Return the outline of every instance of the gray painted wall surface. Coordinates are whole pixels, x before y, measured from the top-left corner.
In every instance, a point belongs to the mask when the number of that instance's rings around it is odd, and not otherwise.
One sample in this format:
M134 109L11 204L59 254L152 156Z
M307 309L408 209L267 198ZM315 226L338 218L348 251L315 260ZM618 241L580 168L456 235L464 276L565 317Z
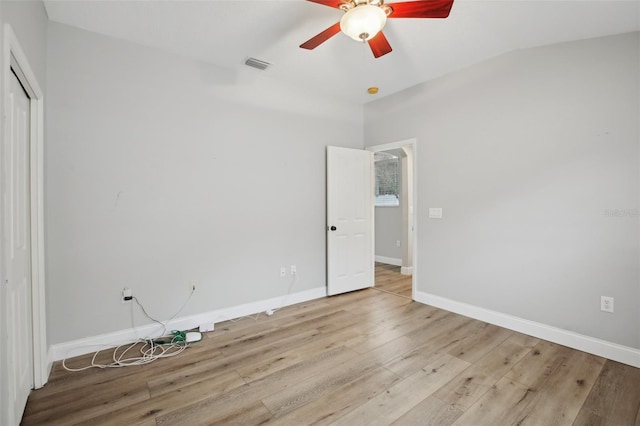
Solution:
M365 143L373 145L416 137L418 142L418 275L417 290L640 349L639 192L640 45L638 32L532 49L507 54L365 105ZM600 295L615 297L615 314L600 312ZM443 207L443 220L428 219L428 207Z
M286 295L291 277L279 278L280 266L298 265L295 292L325 286L325 145L362 148L362 107L340 104L304 93L297 93L275 83L259 71L250 68L238 76L213 66L57 24L49 23L46 183L49 322L52 344L132 327L130 307L120 302L122 287L130 287L152 316L162 320L171 317L187 298L190 280L197 281L197 293L180 316L185 316ZM149 323L137 314L136 324Z
M402 209L399 207L375 207L375 255L380 256L397 259L402 259L402 247L396 247L396 241L402 241Z
M52 23L47 31L46 14L40 2L0 2L0 20L12 23L46 96L46 200L48 325L51 344L130 327L129 306L120 304L120 289L128 285L156 317L168 318L186 298L188 281L196 280L199 288L183 315L284 295L290 281L278 278L279 265L298 265L297 291L324 285L324 145L362 146L361 108L293 92L257 74L234 75L212 66ZM415 137L419 145L418 252L419 290L638 348L640 344L639 224L639 50L638 33L577 42L511 53L365 106L365 136L369 146ZM615 296L615 314L599 312L599 295ZM427 218L427 207L444 207L444 219L436 221ZM273 203L273 190L289 195ZM136 324L148 322L138 316Z
M375 255L401 260L403 256L402 247L397 247L396 242L398 241L403 242L402 233L402 210L401 206L393 207L386 207L375 207ZM399 175L399 185L402 185L402 161L400 161L398 171ZM393 152L394 155L400 155L400 152Z
M1 0L0 5L3 23L9 23L12 27L35 75L42 90L46 92L46 57L47 37L46 39L48 18L42 1L32 1Z

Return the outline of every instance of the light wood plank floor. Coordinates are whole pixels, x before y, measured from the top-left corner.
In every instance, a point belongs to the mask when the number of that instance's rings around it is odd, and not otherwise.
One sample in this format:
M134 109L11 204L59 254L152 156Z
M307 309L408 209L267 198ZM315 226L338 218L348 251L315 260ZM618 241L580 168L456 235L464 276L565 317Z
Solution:
M375 264L375 289L399 295L411 299L412 297L412 277L410 276L400 274L401 267L377 262Z
M175 358L164 359L145 366L67 372L57 362L46 387L31 393L23 421L23 425L139 425L262 424L291 425L324 424L347 425L640 425L640 370L409 300L390 293L369 289L286 307L273 315L216 324L216 330ZM70 366L85 366L91 358L84 356L69 361Z

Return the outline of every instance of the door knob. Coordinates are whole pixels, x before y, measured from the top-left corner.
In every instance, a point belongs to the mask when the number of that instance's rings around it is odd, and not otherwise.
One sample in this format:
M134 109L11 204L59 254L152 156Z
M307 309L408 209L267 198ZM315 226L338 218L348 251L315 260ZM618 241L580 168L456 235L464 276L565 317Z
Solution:
M331 226L330 229L331 231L335 231L338 229L334 226Z

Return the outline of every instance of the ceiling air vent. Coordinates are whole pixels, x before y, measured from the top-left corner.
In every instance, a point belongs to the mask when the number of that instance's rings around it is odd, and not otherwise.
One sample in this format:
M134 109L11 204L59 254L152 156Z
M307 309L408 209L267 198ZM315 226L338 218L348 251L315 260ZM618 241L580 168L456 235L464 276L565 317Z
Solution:
M249 58L245 61L245 65L256 68L262 70L264 70L268 68L271 64L267 62L257 59L253 58Z

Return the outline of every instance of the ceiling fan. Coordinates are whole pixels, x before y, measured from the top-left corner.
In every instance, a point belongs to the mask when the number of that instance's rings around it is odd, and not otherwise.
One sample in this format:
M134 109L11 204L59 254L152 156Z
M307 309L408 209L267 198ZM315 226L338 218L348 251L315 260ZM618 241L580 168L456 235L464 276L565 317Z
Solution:
M447 18L454 0L419 0L385 4L383 0L306 0L316 3L342 10L345 12L340 21L303 43L300 47L309 50L314 49L341 31L356 41L368 42L375 58L379 58L393 50L381 30L384 26L387 18Z

